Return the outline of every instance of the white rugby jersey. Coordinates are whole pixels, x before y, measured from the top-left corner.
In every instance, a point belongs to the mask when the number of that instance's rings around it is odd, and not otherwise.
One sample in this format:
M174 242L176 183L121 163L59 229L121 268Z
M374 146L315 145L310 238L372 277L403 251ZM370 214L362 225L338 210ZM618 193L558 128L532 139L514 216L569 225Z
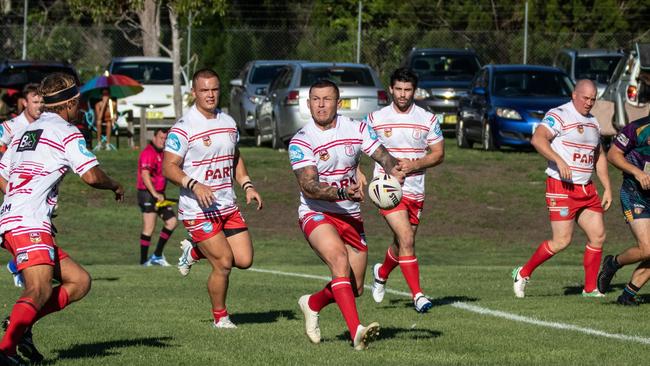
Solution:
M555 136L551 143L551 147L570 167L572 174L571 182L577 184L588 184L595 166L595 155L600 143L600 127L595 117L591 115L585 116L581 115L570 102L548 111L542 121L542 125L549 129ZM549 161L546 174L555 179L562 180L555 162Z
M169 131L166 142L165 151L175 154L183 158L182 169L185 174L212 189L215 201L210 207L201 208L193 192L181 186L179 204L179 218L184 220L213 218L217 216L225 216L237 211L236 196L233 189L234 169L234 156L239 137L235 121L229 116L219 111L213 119L208 119L197 110L196 106L192 106L186 113Z
M357 169L361 151L371 156L380 145L377 135L367 123L357 121L339 115L336 122L336 126L327 130L321 130L312 119L293 137L289 145L289 156L293 171L308 166L316 166L320 182L339 188L345 187L357 183ZM310 199L305 197L301 191L301 203L299 209L299 217L302 218L306 213L313 211L349 215L360 219L360 203L349 200L330 201Z
M434 145L443 141L443 137L439 122L435 115L414 104L407 113L398 113L392 104L369 114L366 120L377 133L381 142L392 155L398 158L404 158L414 160L426 156L428 145ZM425 189L425 169L408 173L402 188L403 196L418 201L423 201ZM384 174L384 170L379 164L375 164L374 177Z
M14 118L4 122L0 126L0 144L7 146L11 141L13 137L17 132L21 131L29 125L29 121L27 119L25 115L25 110L20 115Z
M0 162L0 175L8 181L6 194L0 210L0 234L11 230L15 235L33 232L42 232L51 233L51 214L58 198L58 187L64 176L70 169L80 176L98 164L95 155L86 148L86 142L77 127L69 123L56 114L45 112L13 139L7 151Z

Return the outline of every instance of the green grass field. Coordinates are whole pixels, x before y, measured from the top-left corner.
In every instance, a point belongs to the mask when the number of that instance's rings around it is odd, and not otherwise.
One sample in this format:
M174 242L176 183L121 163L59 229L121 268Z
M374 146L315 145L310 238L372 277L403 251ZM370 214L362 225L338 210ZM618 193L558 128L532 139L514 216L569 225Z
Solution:
M551 233L544 204L544 160L536 153L458 150L449 139L445 163L428 173L426 205L416 243L424 291L433 299L434 307L427 315L417 314L413 309L402 274L396 269L389 282L390 292L382 304L375 304L368 291L357 301L362 322L378 321L382 326L381 338L365 352L354 352L349 344L345 324L336 306L329 306L320 314L324 343L312 346L303 333L303 320L296 301L301 295L321 289L329 272L307 245L297 225L298 190L285 153L263 148L242 148L244 158L267 207L261 212L243 208L255 245L255 264L250 271L232 271L228 308L239 327L236 331L217 331L211 328L211 313L205 285L209 265L197 264L185 279L173 268L143 268L138 265L140 216L135 199L135 172L137 152L125 151L98 154L104 168L128 187L125 204L112 203L110 192L92 190L71 174L62 185L59 216L55 220L60 245L87 268L94 279L92 292L84 300L40 321L35 328L35 340L51 365L223 365L388 364L511 365L528 364L639 364L650 355L650 328L645 321L650 304L632 310L612 304L633 269L623 268L613 282L615 290L603 299L583 299L580 294L583 278L582 257L586 237L577 232L572 246L536 271L525 299L514 299L509 272L528 258L536 246ZM618 199L619 173L612 169L615 203L606 216L608 235L605 254L617 252L631 244L632 237L622 219ZM369 266L382 258L391 235L376 211L368 202L363 206L369 245ZM19 293L2 267L0 278L0 315L8 314ZM187 234L178 228L165 252L170 263L179 256L178 242ZM176 187L169 187L168 196L178 195ZM364 159L366 173L371 174L369 159ZM0 263L5 264L9 256L3 250Z

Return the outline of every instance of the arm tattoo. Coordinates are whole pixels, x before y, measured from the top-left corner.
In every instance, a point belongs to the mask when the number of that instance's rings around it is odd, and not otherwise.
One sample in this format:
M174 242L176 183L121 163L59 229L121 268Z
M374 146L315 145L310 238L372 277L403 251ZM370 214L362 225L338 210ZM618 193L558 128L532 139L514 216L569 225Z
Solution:
M383 145L380 145L370 157L381 165L386 173L391 172L394 167L398 164L398 160L389 153Z
M334 187L318 181L318 172L314 166L308 166L294 171L300 187L303 193L307 198L331 201L335 201L339 199L336 188Z

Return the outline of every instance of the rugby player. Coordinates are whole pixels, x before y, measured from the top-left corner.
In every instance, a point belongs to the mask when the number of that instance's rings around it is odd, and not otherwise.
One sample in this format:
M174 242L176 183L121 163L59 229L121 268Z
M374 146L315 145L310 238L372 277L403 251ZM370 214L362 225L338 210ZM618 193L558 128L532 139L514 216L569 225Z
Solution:
M429 310L432 304L421 291L418 261L415 254L414 241L425 199L425 170L440 164L444 158L444 142L439 123L435 115L414 104L414 95L418 82L417 74L407 68L398 68L391 76L389 89L393 101L390 105L368 115L366 121L377 133L381 142L391 154L399 159L406 178L402 188L403 194L401 202L393 209L380 211L394 235L393 241L387 249L383 263L376 263L373 268L374 280L371 293L378 304L383 300L385 293L385 285L392 270L399 265L411 292L415 310L422 313ZM383 175L386 171L377 163L374 170L374 176Z
M597 276L602 254L602 247L605 240L605 231L603 219L603 211L608 209L612 199L607 160L600 139L600 127L595 117L589 113L596 99L596 86L591 80L578 80L573 92L571 101L547 112L539 127L535 131L531 142L538 152L548 160L546 187L546 200L551 223L552 239L543 241L526 264L513 270L513 289L516 297L521 298L525 297L525 288L533 271L543 263L568 246L571 242L575 222L582 228L588 239L585 249L583 261L585 280L582 297L604 297L597 287ZM602 201L591 178L594 167L604 190Z
M172 206L160 206L156 204L165 201L166 180L162 173L163 150L167 136L167 130L160 128L156 128L151 142L140 154L138 162L137 185L138 202L143 216L143 226L140 238L140 264L147 266L155 265L162 266L170 266L163 254L164 247L177 225L177 220ZM147 259L148 251L156 222L156 216L160 217L164 223L154 252L151 257Z
M5 122L0 125L0 149L4 152L16 133L21 131L34 121L39 118L42 111L43 103L43 99L38 91L39 85L34 83L29 83L23 88L21 102L24 103L22 113L16 117ZM17 267L14 261L10 261L7 265L7 269L12 274L15 286L22 287L23 283L22 275L18 272Z
M608 160L615 166L623 172L623 180L620 192L620 198L625 219L637 242L637 246L632 246L616 256L610 255L605 256L598 278L598 288L603 293L608 290L612 279L617 271L625 265L641 262L632 275L631 279L617 299L618 304L637 306L636 295L640 289L650 278L650 135L650 117L646 117L628 124L620 131L608 152Z
M367 249L359 202L363 197L362 187L357 180L357 169L362 151L379 163L388 172L403 181L405 175L401 172L398 160L390 155L380 143L376 134L368 124L337 115L340 98L339 90L336 84L327 80L319 80L310 86L308 104L312 119L292 139L289 146L290 161L301 190L301 202L299 208L299 224L312 249L328 265L333 279L321 291L300 297L299 304L305 316L305 330L310 342L319 343L321 339L318 317L320 311L330 303L336 302L347 324L355 350L363 350L379 334L379 324L373 322L367 326L361 326L354 297L362 295L367 259Z
M197 259L204 257L210 262L212 269L207 285L212 307L215 328L237 328L231 320L226 309L226 298L231 267L243 269L249 268L253 261L253 247L247 226L236 204L236 198L233 187L233 179L240 185L246 194L246 202L257 201L257 210L262 208L262 200L250 179L237 145L239 137L234 119L217 109L220 92L220 78L214 70L202 69L193 74L192 94L196 102L188 111L169 131L163 159L163 175L175 184L181 186L179 204L179 217L198 247L194 249L189 241L183 241L183 254L179 261L179 270L185 275Z
M61 310L71 303L82 299L90 289L91 278L88 273L65 252L56 245L52 234L51 214L57 201L58 187L66 173L71 170L81 176L82 180L93 188L112 190L117 201L122 201L124 190L120 184L105 174L98 164L96 157L86 149L86 143L78 129L71 123L77 115L79 92L74 79L66 74L57 73L46 76L39 87L44 103L44 110L39 119L32 123L13 139L6 153L0 162L0 188L6 194L0 210L0 233L2 237L2 246L11 253L24 277L24 289L12 309L6 331L0 343L0 365L21 364L22 360L17 354L17 349L32 362L40 362L43 358L33 345L30 327L39 319L51 313ZM54 278L60 283L53 288L51 283Z

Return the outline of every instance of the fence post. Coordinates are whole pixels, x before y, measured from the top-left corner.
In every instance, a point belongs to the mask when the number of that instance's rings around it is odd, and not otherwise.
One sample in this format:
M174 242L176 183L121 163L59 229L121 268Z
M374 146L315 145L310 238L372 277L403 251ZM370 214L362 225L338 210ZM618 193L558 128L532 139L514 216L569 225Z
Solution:
M27 28L28 4L28 0L24 0L24 14L23 29L22 50L22 60L26 60L27 54Z
M358 5L358 17L357 38L357 44L356 63L360 63L361 51L361 28L362 8L362 2L363 1L359 0Z
M146 137L147 133L146 120L146 107L141 105L140 110L140 139L139 137L140 143L140 150L143 150L146 146L147 141Z
M526 1L525 4L525 9L524 30L524 40L523 59L523 64L527 64L527 58L528 28L528 1Z

